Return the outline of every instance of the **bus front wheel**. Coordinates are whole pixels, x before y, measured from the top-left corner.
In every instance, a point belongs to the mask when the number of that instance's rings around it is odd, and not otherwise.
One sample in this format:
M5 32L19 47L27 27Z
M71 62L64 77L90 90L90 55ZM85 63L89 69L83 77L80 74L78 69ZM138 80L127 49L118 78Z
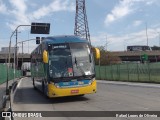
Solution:
M33 77L32 81L33 79L33 86L36 91L35 81Z
M86 94L82 94L80 95L75 95L78 97L82 97Z

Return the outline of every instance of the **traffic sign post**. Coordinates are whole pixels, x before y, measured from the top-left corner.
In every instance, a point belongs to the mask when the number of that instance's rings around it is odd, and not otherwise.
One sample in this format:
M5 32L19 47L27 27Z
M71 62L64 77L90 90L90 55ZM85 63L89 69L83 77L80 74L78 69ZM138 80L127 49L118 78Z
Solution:
M31 26L31 34L49 34L50 32L50 23L32 23Z

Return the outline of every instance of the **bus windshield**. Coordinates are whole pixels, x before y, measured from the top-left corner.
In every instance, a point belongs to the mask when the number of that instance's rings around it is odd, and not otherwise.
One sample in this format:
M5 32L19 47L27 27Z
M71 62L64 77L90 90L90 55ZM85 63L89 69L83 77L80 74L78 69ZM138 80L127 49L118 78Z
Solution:
M63 79L68 78L75 78L85 76L85 77L94 75L94 66L92 56L89 47L87 43L69 43L67 44L58 44L50 45L49 54L49 73L50 77L54 79L55 78L59 78Z
M93 59L92 58L91 52L89 48L88 44L84 43L80 43L74 44L76 43L71 43L70 46L71 51L72 55L72 60L73 64L74 74L76 76L86 76L93 75L94 73Z

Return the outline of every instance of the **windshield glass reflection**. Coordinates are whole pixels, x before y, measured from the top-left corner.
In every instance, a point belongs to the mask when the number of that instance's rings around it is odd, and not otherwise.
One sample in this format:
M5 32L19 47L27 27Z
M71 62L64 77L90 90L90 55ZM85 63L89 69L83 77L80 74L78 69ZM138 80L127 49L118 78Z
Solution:
M89 76L94 74L94 69L93 62L90 50L87 43L72 43L68 44L62 44L50 45L49 56L49 73L51 78L59 78L74 77Z

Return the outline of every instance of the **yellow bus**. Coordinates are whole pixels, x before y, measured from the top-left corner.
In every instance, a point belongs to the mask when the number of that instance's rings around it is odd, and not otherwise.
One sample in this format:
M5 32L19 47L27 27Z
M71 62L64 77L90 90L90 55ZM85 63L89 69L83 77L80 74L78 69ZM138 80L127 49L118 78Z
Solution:
M44 94L50 98L54 97L73 96L80 96L82 95L96 93L97 89L97 87L95 77L95 68L93 54L91 47L88 41L84 39L80 38L76 36L56 36L52 37L46 37L40 44L31 54L31 75L33 82L34 89L35 88L41 90ZM101 57L100 56L99 50L95 48L97 58Z

